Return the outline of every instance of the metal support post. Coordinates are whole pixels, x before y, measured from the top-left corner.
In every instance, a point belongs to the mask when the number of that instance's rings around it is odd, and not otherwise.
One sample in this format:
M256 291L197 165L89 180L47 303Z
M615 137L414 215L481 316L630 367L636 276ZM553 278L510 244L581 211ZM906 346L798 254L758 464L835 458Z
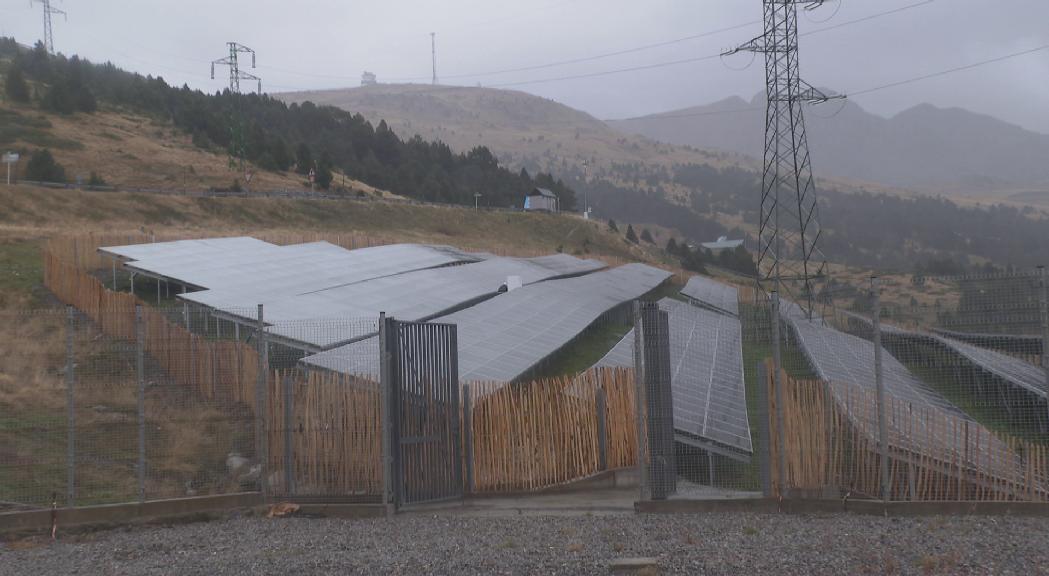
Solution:
M463 399L463 426L465 434L463 440L465 448L464 452L465 466L465 491L468 495L473 492L474 486L473 482L474 470L473 437L472 399L469 384L464 384L462 389Z
M394 463L394 424L395 410L393 406L394 399L393 386L393 362L391 346L391 329L392 323L382 311L379 320L379 339L380 377L382 426L382 464L383 502L387 509L387 515L391 514L397 505L395 492Z
M776 434L777 464L777 492L780 497L787 497L788 493L786 473L787 469L784 427L783 401L784 400L782 374L783 374L781 351L780 324L780 309L779 294L776 290L771 295L771 321L773 364L774 373L773 378L776 409Z
M76 428L74 387L75 383L75 358L74 354L75 318L73 306L67 306L66 337L66 352L65 379L67 402L67 506L71 507L75 506L76 458L75 450L76 446Z
M871 280L872 316L874 346L875 376L877 395L877 402L879 425L879 441L881 476L881 496L884 501L889 501L891 494L888 441L887 404L883 374L880 316L880 287L878 277L874 276Z
M256 390L256 404L255 427L256 455L260 472L259 479L260 489L265 500L269 498L268 473L268 442L266 424L266 400L269 364L268 359L268 348L265 333L264 314L263 305L259 304L257 309L256 341L258 356L258 364Z
M145 502L145 482L146 464L145 453L146 449L145 442L145 377L144 354L144 331L142 309L140 304L135 306L136 358L137 390L138 445L138 460L137 473L139 502Z
M112 290L116 292L117 283L116 258L111 258L112 274Z
M157 294L156 301L158 307L160 306L161 302L161 286L162 282L160 278L157 278L156 286L157 290Z
M646 416L645 371L643 349L642 345L643 341L640 301L634 300L633 305L635 384L635 404L637 435L639 486L639 500L646 500L648 487L648 476L645 425Z
M771 470L770 465L771 447L770 443L769 426L771 412L769 403L768 386L768 370L765 362L758 362L755 371L759 378L756 389L759 409L764 408L764 412L760 414L757 422L758 442L758 466L763 495L767 497L772 497Z
M663 500L676 491L675 443L673 421L673 404L670 375L669 328L668 314L660 310L655 303L643 303L641 309L643 337L643 347L647 409L646 427L651 474L651 496L653 500Z
M184 325L187 330L191 331L190 322L190 316L188 303L184 302L183 305L183 313Z
M1039 266L1038 270L1040 282L1040 295L1041 321L1042 327L1041 360L1046 388L1049 391L1049 284L1044 266ZM1049 412L1047 412L1046 429L1047 434L1049 434Z
M133 271L130 275L130 284L129 293L133 295L134 295L135 291L134 281L135 277L135 273Z
M601 387L597 388L595 405L597 420L599 470L603 471L608 469L608 464L607 457L608 447L606 413L606 395L605 390Z
M283 394L284 446L284 484L285 494L291 495L295 494L294 481L293 434L295 426L293 420L294 416L293 403L293 383L290 374L285 374L283 380Z

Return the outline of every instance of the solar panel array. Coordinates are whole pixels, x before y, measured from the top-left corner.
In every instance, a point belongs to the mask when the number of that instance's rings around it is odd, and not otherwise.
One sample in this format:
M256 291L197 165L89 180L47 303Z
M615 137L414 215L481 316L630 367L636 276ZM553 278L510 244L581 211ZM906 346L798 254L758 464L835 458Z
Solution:
M574 278L541 282L499 295L469 308L435 319L439 322L456 324L458 328L459 372L461 381L483 381L510 382L521 376L568 343L610 309L639 297L655 288L670 276L668 272L640 264L629 264L613 269ZM378 376L377 356L366 352L377 349L377 339L370 338L304 358L305 364L351 374Z
M738 302L738 289L734 286L722 283L703 276L692 276L680 293L699 304L738 317L739 313Z
M583 260L567 255L529 259L497 258L476 263L414 271L317 291L263 300L265 318L271 325L267 332L296 345L317 351L327 349L372 334L374 330L363 333L348 332L347 324L338 322L310 322L305 320L324 319L377 318L381 312L403 321L425 321L495 295L512 275L525 285L560 277L584 274L603 268L605 264L596 260ZM218 306L219 310L232 314L252 314L238 302L236 306Z
M747 411L745 383L742 361L741 325L739 319L665 297L659 304L660 308L669 314L671 379L675 431L686 436L711 441L745 452L753 451ZM634 367L634 334L632 330L594 366Z
M214 296L217 302L203 301L209 296L195 295L186 299L214 307L223 298L254 302L245 307L257 305L264 296L298 293L352 283L392 274L468 261L477 261L475 257L450 247L402 244L350 250L325 242L316 242L285 246L271 244L250 238L233 238L168 242L131 246L100 248L102 252L134 259L124 265L132 271L199 288L224 291Z
M1019 388L1032 392L1043 397L1047 395L1045 373L1043 369L1023 360L1001 353L949 338L938 336L929 336L984 370Z
M929 426L923 418L906 419L906 425L891 416L887 420L890 445L896 449L917 452L935 458L941 458L991 462L990 455L997 454L998 459L988 466L995 469L991 473L1015 474L1019 459L999 455L1013 453L1001 440L911 373L887 351L882 351L883 379L887 395L909 404L914 412L929 408L966 422L971 432L969 436L951 436L948 428L936 426L934 420ZM872 392L877 390L874 372L874 350L872 342L839 331L824 324L819 320L808 320L794 317L787 319L804 353L821 378L829 383L839 405L862 433L874 439L878 438L879 426L876 411L853 409L846 399L850 384ZM950 454L940 453L929 446L949 446Z
M870 389L876 389L874 353L873 344L869 341L837 330L825 324L820 320L808 320L791 317L789 321L807 358L820 377L824 381L849 383ZM887 393L918 406L928 406L949 412L955 415L964 415L961 411L913 374L887 351L883 350L882 358L883 378Z

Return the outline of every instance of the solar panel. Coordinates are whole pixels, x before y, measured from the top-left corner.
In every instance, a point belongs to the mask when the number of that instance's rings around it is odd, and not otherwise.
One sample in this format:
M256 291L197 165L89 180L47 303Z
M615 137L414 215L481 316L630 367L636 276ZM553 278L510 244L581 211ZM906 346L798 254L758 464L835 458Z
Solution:
M614 269L574 278L541 282L500 295L461 311L434 319L443 323L452 323L458 325L459 371L461 381L483 381L510 382L521 376L572 340L608 310L641 296L659 285L671 275L667 272L643 264L629 264ZM303 360L304 364L349 373L378 375L378 359L366 360L360 350L373 350L377 345L374 337L307 357Z
M477 263L415 271L307 293L264 300L264 317L271 325L269 333L314 350L323 350L375 333L350 333L339 322L291 322L295 320L317 319L377 318L381 312L403 321L424 321L493 296L514 276L524 285L560 277L584 274L605 267L604 263L596 260L584 260L567 255L529 259L497 258ZM253 314L247 306L249 302L234 302L234 306L216 306L220 310L232 314Z
M738 289L734 286L718 282L712 279L701 276L692 276L680 293L700 305L738 317L739 313L738 304Z
M675 431L689 439L707 440L745 452L752 452L752 445L746 403L746 396L742 357L741 325L738 319L665 297L658 306L669 314L671 379ZM632 330L594 366L634 367L634 334Z
M108 255L130 260L140 260L144 258L182 256L200 258L231 252L262 251L279 246L250 237L223 237L218 238L183 240L167 242L137 244L121 246L101 247L98 251Z
M143 258L124 264L129 270L200 288L234 290L256 293L294 293L360 281L379 276L475 259L451 248L406 244L349 250L324 242L285 246L266 245L214 253L204 256L180 252Z
M929 336L965 358L985 371L994 375L1013 386L1032 392L1043 397L1047 396L1045 373L1043 369L1023 360L998 352L982 348L963 342L940 336Z
M964 422L972 434L964 436L952 436L948 428L922 418L906 419L911 428L890 417L887 421L890 445L899 450L915 451L933 458L958 459L980 461L986 457L991 473L1007 475L1015 473L1020 460L1007 455L1013 452L990 432L912 374L888 352L882 354L883 374L886 394L910 405L910 411L920 411L928 407ZM788 320L804 353L821 378L828 382L838 404L861 432L871 438L878 439L879 425L876 410L854 410L849 401L851 385L872 393L877 390L874 372L874 350L872 342L839 331L824 324L819 320L809 320L793 317ZM936 446L949 446L948 454L937 451ZM990 461L991 454L996 454L997 461ZM982 444L976 439L983 438Z

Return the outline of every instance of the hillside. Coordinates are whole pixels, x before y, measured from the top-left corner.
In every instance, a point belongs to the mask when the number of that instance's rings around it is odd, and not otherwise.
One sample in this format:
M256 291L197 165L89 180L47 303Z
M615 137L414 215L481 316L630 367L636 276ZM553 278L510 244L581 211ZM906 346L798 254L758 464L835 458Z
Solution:
M721 166L742 164L756 168L752 160L728 153L691 150L621 133L586 113L548 99L517 91L475 87L435 86L410 84L380 84L366 87L304 92L282 93L274 96L289 103L313 102L319 105L331 105L359 114L373 123L383 120L397 133L406 136L418 135L428 140L441 140L457 151L466 151L482 142L504 162L526 168L563 171L570 168L581 169L583 160L589 159L593 173L601 174L610 169L614 163L640 163L663 167L696 162Z
M1049 136L1029 131L991 117L956 108L944 109L927 104L918 105L889 118L870 113L854 102L847 101L838 113L839 104L831 103L806 110L806 124L815 165L819 171L845 178L942 193L955 197L970 197L1031 203L1049 203ZM670 143L728 150L760 158L763 152L764 96L759 94L751 102L735 97L710 104L627 120L608 121L616 129Z

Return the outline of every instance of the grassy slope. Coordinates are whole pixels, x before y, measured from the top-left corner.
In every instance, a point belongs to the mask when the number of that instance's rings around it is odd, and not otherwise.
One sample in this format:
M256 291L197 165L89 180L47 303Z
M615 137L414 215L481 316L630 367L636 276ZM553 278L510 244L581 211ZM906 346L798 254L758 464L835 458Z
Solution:
M237 177L244 185L244 176L230 169L225 150L205 151L193 145L190 136L166 121L105 107L95 114L79 114L67 116L46 113L34 107L0 101L0 145L7 149L27 151L42 147L50 148L57 161L64 166L68 180L87 182L91 172L95 172L110 184L127 187L200 190L215 187L228 187ZM302 190L305 180L297 174L261 171L253 168L252 188L271 190L281 189ZM350 188L374 194L374 188L350 179L347 183ZM26 162L19 163L17 176L24 171Z

